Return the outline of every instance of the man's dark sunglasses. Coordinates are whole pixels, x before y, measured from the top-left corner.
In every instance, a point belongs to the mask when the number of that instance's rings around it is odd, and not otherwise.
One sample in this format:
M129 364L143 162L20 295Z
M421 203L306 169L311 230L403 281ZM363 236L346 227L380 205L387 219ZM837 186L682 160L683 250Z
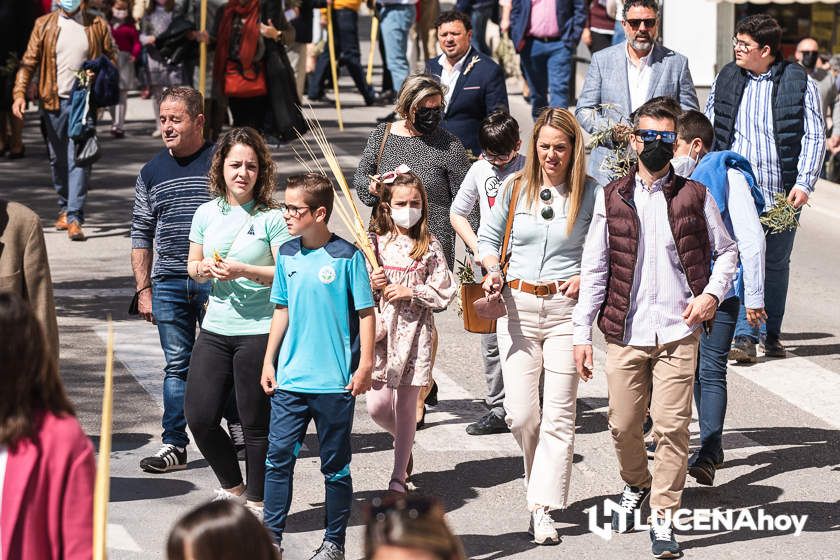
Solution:
M663 142L673 144L677 138L677 133L672 131L662 131L647 129L638 129L633 131L633 134L639 139L644 142L651 142L657 139L660 136Z
M648 30L649 29L655 27L657 23L657 18L646 18L644 19L629 19L625 20L629 26L633 29L638 29L643 22Z

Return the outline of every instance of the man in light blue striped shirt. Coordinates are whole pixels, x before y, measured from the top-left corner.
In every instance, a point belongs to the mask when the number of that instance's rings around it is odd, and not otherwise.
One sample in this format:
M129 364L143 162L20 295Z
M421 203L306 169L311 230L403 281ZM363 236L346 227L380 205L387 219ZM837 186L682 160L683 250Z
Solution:
M825 152L825 137L818 86L799 64L783 61L780 52L782 30L777 21L763 13L743 18L737 25L733 43L735 61L725 66L715 80L705 111L715 129L715 150L731 150L745 157L750 163L765 199L764 212L770 211L775 205L775 197L782 193L797 209L806 204L818 178ZM786 353L780 338L789 278L789 262L796 230L779 233L766 233L765 301L768 318L765 326L761 327L766 357L785 357ZM740 363L755 362L759 329L748 324L746 310L742 303L730 356Z

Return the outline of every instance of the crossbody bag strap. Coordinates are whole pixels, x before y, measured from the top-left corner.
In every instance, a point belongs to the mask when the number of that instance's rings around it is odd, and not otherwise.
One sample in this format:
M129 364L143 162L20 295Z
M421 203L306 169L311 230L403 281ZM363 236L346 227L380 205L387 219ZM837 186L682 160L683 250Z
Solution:
M506 275L510 256L508 251L516 207L518 203L518 198L521 186L521 178L516 178L513 182L511 197L507 216L505 232L501 251L500 264L503 275Z
M376 163L375 173L379 173L379 165L385 148L386 142L391 130L392 123L388 123L385 128L383 136L375 163Z

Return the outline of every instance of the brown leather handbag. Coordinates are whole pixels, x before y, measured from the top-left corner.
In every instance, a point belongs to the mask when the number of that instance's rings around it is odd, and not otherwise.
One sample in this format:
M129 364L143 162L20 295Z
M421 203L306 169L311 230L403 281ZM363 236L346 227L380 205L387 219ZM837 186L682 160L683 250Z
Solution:
M475 303L484 299L486 296L481 283L461 283L460 293L462 308L462 319L465 330L472 333L487 334L496 333L496 319L489 319L481 316L477 310ZM510 256L508 249L521 182L518 178L514 181L510 205L508 210L505 233L501 250L500 262L503 273L507 272Z

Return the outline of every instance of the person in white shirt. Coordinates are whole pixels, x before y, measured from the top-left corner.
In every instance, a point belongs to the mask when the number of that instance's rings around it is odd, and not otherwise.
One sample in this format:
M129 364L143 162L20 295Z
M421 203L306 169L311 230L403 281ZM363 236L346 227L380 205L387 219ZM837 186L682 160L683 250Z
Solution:
M519 151L521 144L518 122L508 112L498 111L489 115L482 123L478 136L483 154L470 168L453 201L450 212L450 221L454 230L477 259L478 253L478 237L468 221L478 201L481 222L486 221L496 201L501 195L501 187L505 180L524 166L525 158ZM481 344L485 378L488 390L485 403L490 411L479 420L467 426L465 431L470 435L485 435L509 431L505 418L504 400L505 394L496 333L481 335Z
M579 376L586 382L592 377L592 323L596 316L607 341L606 375L609 397L609 424L625 489L616 499L620 506L612 513L612 529L617 532L632 531L635 514L649 496L652 515L650 534L655 557L674 557L681 553L671 525L672 515L679 508L686 475L693 388L701 326L714 317L717 307L729 290L736 271L738 255L734 241L730 238L714 199L704 185L677 175L670 164L675 149L677 116L672 107L674 101L656 97L636 110L630 142L640 161L627 176L611 183L598 194L582 257L579 299L573 313L574 358ZM644 443L642 426L652 386L650 405L657 443L651 475ZM716 257L710 272L713 253Z
M733 339L741 301L745 303L748 322L756 327L767 318L764 308L765 254L765 235L758 215L764 204L764 197L747 160L735 152L725 151L709 153L714 143L714 128L702 111L685 111L677 120L677 138L675 158L671 161L676 173L704 184L715 199L728 232L736 241L741 262L735 284L724 297L715 316L711 332L701 335L698 369L694 385L694 395L700 423L700 447L689 460L689 474L702 485L713 485L716 470L723 462L722 432L727 402L726 378L728 354Z

